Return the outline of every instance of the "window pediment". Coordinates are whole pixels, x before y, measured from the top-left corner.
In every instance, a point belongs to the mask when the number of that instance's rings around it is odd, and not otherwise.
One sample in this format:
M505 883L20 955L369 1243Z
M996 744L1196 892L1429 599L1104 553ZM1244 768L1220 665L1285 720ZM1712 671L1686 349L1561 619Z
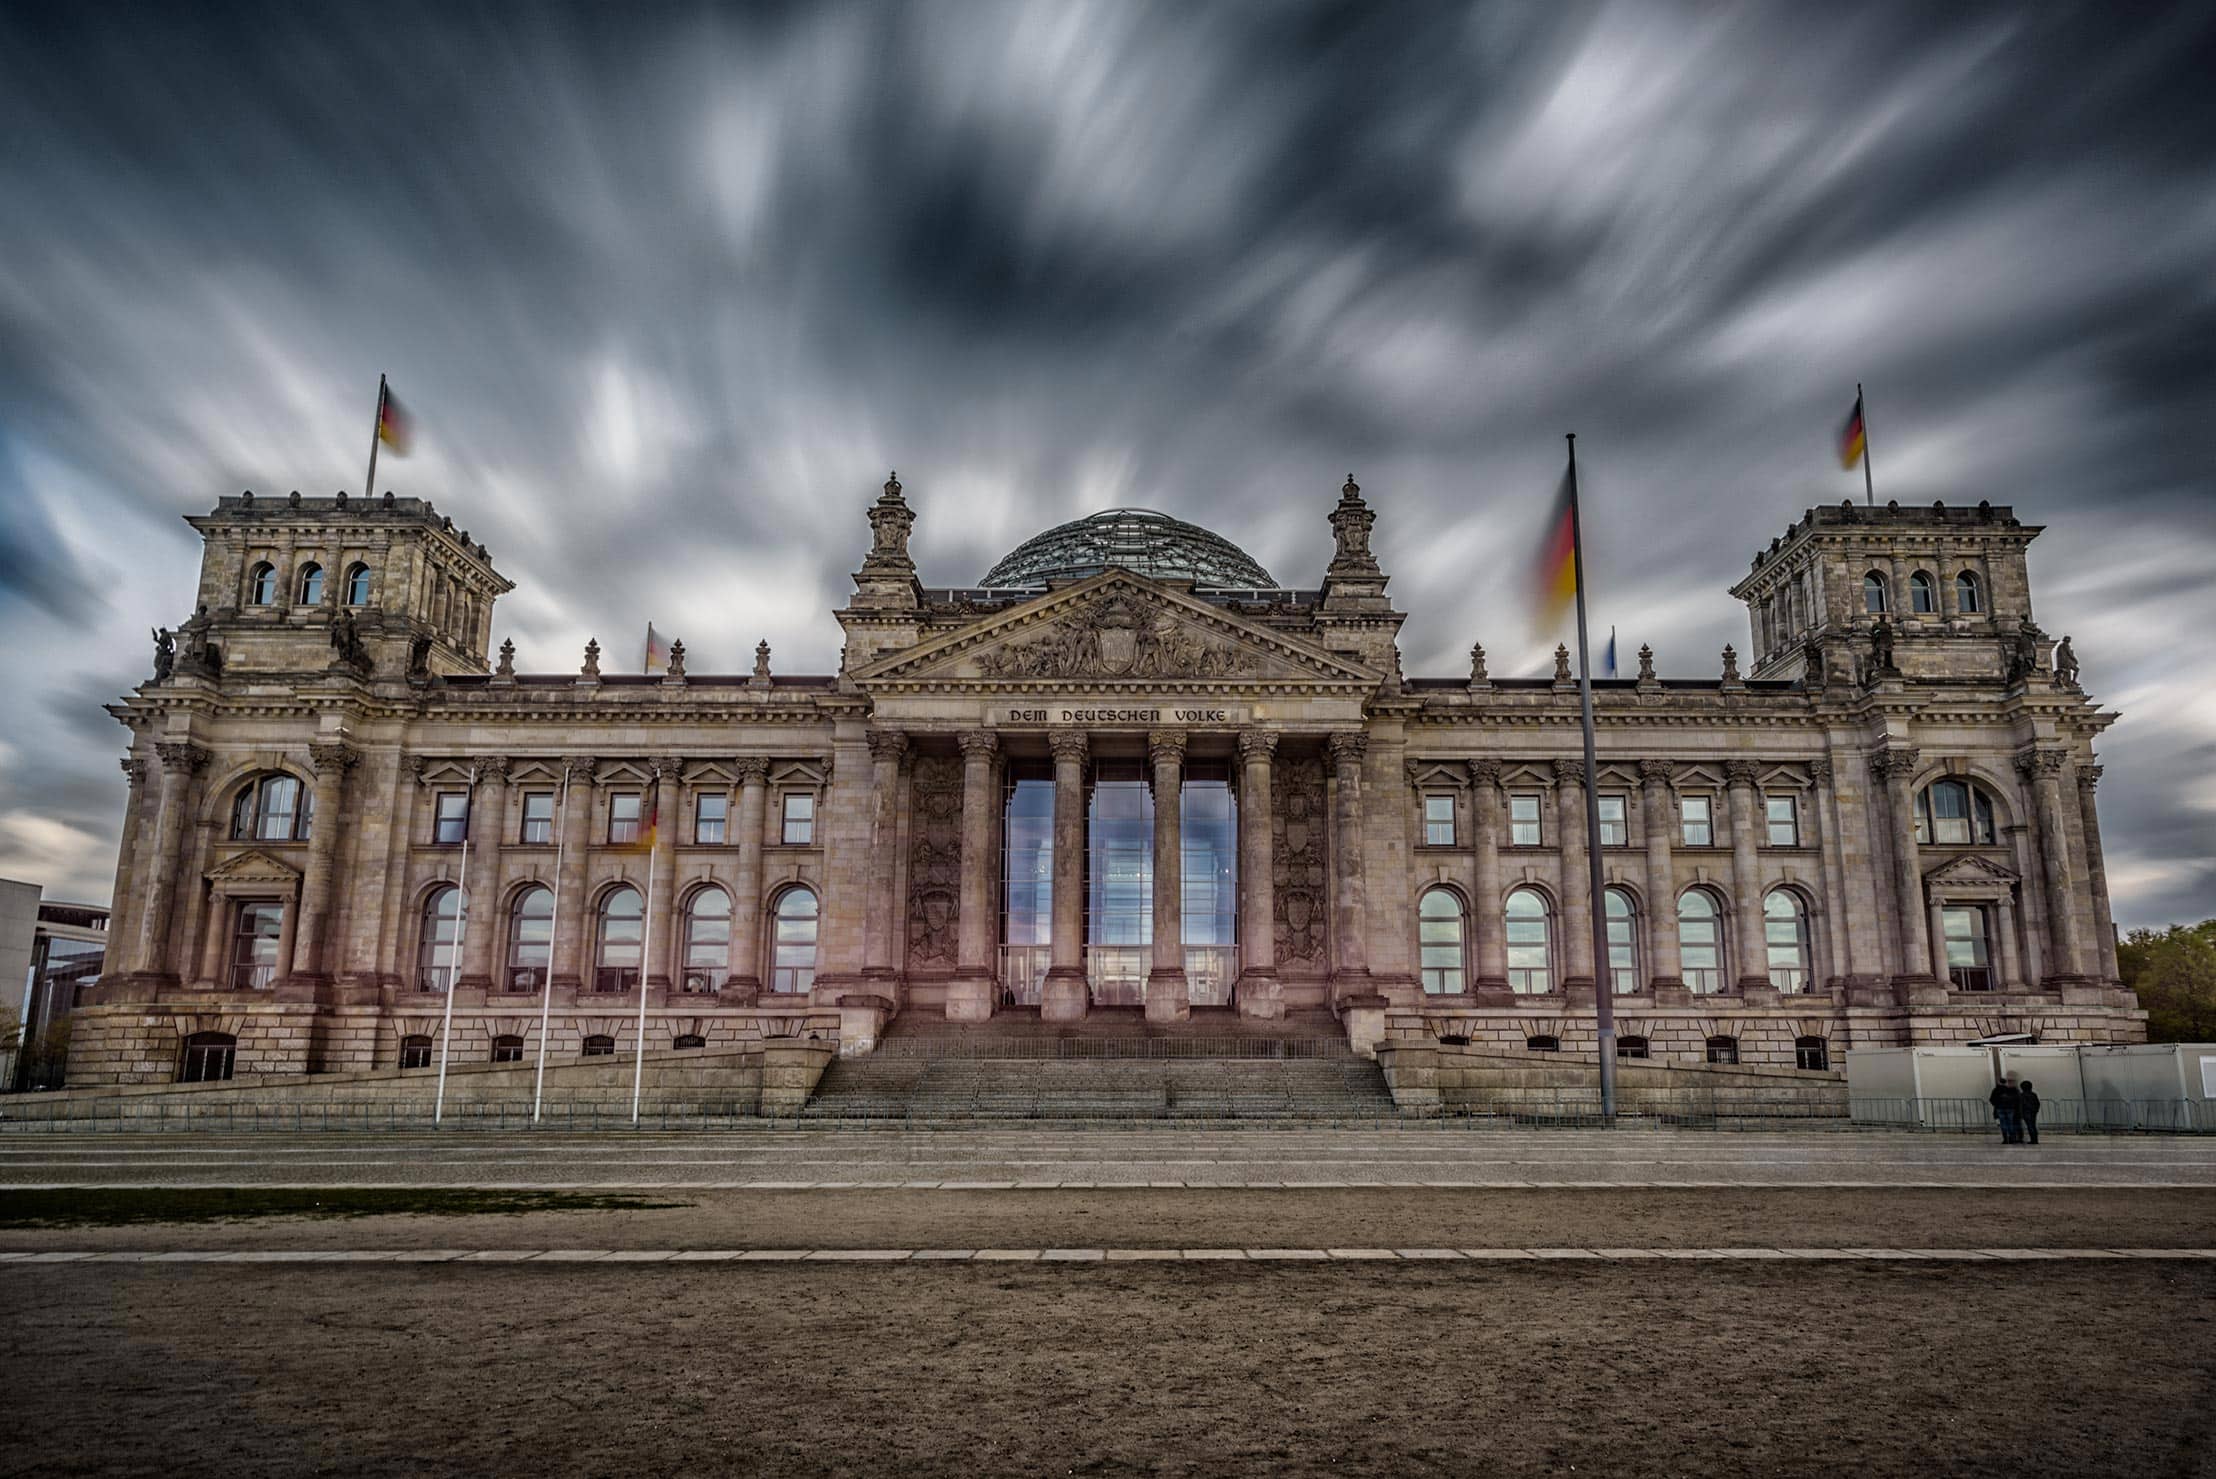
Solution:
M256 847L233 855L207 871L205 877L210 883L233 887L247 887L263 885L289 890L296 886L301 872L282 859Z
M1927 886L1955 897L1967 897L1975 895L2007 896L2019 881L2019 875L1993 859L1976 853L1965 853L1950 858L1927 870L1924 876Z

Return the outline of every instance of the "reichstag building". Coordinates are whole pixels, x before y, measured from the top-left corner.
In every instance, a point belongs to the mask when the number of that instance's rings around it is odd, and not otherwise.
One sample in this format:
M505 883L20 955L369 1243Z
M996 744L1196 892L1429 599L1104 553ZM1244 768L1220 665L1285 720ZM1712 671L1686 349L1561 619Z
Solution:
M110 709L131 736L108 970L74 1018L73 1086L424 1065L451 1010L455 1063L634 1052L664 1053L816 1031L861 1054L903 1018L946 1018L980 1034L1013 1016L1065 1021L1123 1013L1154 1026L1329 1012L1363 1052L1384 1039L1457 1035L1506 1052L1592 1051L1595 992L1611 991L1627 1056L1823 1068L1846 1047L1954 1042L2005 1029L2075 1040L2139 1041L2145 1018L2119 980L2097 814L2094 739L2113 719L2081 690L2073 654L2034 625L2025 549L2040 531L2001 506L1815 507L1760 550L1733 592L1750 614L1748 650L1667 678L1642 651L1636 676L1595 682L1599 765L1587 773L1566 656L1552 679L1493 678L1476 648L1468 672L1406 676L1369 504L1351 477L1327 514L1336 550L1319 578L1283 583L1226 538L1152 511L1112 510L1048 530L963 587L925 586L908 550L915 516L896 478L871 502L836 674L776 673L765 645L746 674L688 672L680 643L657 675L603 673L596 645L561 671L518 671L512 642L490 649L495 601L511 589L482 545L423 500L230 496L192 523L205 545L191 616L158 636L153 677ZM1604 897L1590 897L1587 848L1602 850ZM1593 909L1606 916L1606 961L1594 958Z

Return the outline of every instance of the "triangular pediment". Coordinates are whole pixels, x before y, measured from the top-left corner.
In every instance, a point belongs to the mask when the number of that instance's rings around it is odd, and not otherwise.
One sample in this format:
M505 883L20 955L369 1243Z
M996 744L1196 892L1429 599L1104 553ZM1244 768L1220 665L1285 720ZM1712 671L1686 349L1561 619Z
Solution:
M279 858L258 849L250 849L226 859L207 872L206 877L210 882L291 884L299 878L299 870Z
M1927 871L1924 876L1929 883L1953 886L1975 885L1996 887L2014 885L2018 880L2018 875L1999 863L1978 854L1962 854L1948 859Z
M1121 570L1113 570L904 650L885 655L851 675L863 687L935 686L992 687L1047 685L1104 688L1202 682L1215 686L1290 683L1374 688L1384 675L1303 641L1241 619L1190 595Z

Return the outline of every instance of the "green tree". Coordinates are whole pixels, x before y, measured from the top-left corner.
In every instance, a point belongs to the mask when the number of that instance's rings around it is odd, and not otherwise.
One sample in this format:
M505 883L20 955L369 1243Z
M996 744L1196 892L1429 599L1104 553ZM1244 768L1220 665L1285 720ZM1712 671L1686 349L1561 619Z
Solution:
M2145 929L2133 930L2118 948L2120 975L2149 1013L2148 1032L2150 1042L2216 1042L2216 918L2192 926L2175 925L2161 932Z

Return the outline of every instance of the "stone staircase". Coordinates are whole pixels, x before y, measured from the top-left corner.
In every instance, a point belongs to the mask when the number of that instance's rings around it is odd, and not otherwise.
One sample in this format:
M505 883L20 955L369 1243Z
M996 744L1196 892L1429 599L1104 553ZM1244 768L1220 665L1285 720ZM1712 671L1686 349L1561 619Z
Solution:
M1147 1024L1139 1013L1110 1010L1077 1024L1042 1024L1034 1014L1005 1013L985 1024L953 1024L931 1019L896 1022L869 1056L834 1062L802 1113L809 1120L986 1121L1359 1121L1394 1117L1393 1103L1378 1065L1353 1055L1337 1022L1324 1012L1276 1023L1246 1023L1230 1013L1200 1013L1184 1025Z

